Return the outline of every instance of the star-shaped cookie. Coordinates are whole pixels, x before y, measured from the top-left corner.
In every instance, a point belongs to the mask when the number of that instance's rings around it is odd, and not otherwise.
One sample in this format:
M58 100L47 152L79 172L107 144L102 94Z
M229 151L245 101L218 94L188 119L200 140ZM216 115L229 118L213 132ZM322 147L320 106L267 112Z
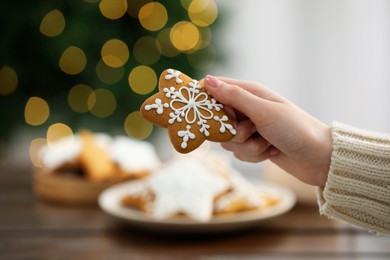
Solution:
M155 196L151 214L155 218L161 220L176 216L181 213L183 213L192 219L202 222L209 221L213 213L213 203L216 197L229 189L230 185L227 179L213 171L199 160L195 158L187 157L183 157L172 162L165 167L158 170L148 179L148 183Z
M223 105L217 102L203 87L203 82L191 78L177 70L171 69L167 69L161 75L159 81L159 92L155 94L146 100L141 107L141 113L144 118L160 126L168 129L168 134L173 145L176 150L181 153L187 153L193 151L198 147L206 140L217 142L223 142L231 140L236 133L231 121L223 110Z

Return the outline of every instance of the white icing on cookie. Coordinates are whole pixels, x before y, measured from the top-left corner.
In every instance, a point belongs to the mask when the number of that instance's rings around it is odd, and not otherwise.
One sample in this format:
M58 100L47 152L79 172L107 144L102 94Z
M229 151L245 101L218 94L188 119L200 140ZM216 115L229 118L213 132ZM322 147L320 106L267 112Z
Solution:
M73 137L69 137L63 138L53 143L51 147L45 146L40 152L40 156L43 167L44 167L50 170L54 170L66 164L66 163L73 162L77 160L82 148L83 142L79 135L74 135Z
M107 134L103 133L96 133L92 135L93 141L100 147L107 150L111 144L111 143L113 140L113 138Z
M160 161L156 153L154 148L151 144L144 141L134 140L128 137L120 136L113 138L105 133L97 133L92 135L93 142L100 147L108 152L110 158L119 165L120 168L126 172L134 173L135 172L151 171L160 165ZM43 167L49 170L55 170L68 163L77 162L84 144L81 135L74 135L74 137L66 137L55 142L51 148L47 146L40 151L41 160Z
M216 196L229 188L229 184L227 180L214 172L200 161L193 157L179 157L164 168L162 168L149 177L148 182L151 189L156 195L152 208L152 216L157 219L166 219L180 213L185 213L192 219L203 222L211 219L213 210L213 202Z
M161 100L162 99L156 98L154 104L148 105L145 106L145 110L150 111L148 110L155 109L156 109L157 114L163 114L163 111L164 107L167 108L169 107L169 105L168 103L164 103L164 105Z
M236 133L236 131L231 124L228 124L224 122L228 121L228 117L225 115L221 117L223 118L219 118L218 116L214 116L214 120L220 122L221 126L219 130L222 134L223 133L227 130L226 129L230 131L231 133L231 134L235 135Z
M184 86L180 87L178 91L172 92L172 89L164 88L164 90L167 94L171 100L169 106L173 111L173 113L170 113L170 117L169 124L172 124L176 121L183 118L188 124L192 124L196 122L199 125L207 125L207 121L213 118L214 115L212 110L220 111L223 105L209 100L207 93L203 92L199 93L200 86L198 85L196 79L189 83L190 87Z
M227 129L233 136L237 132L231 124L227 123L228 117L225 115L221 118L215 115L215 111L221 111L223 105L219 103L206 92L201 92L202 87L199 85L197 80L192 80L187 86L183 85L177 89L173 86L163 88L166 97L170 99L169 103L164 103L158 98L155 99L155 104L145 105L145 110L149 111L150 110L155 109L157 114L162 115L166 109L172 110L170 111L168 123L172 125L176 122L180 123L184 121L189 125L196 123L200 127L198 131L206 137L210 135L209 128L211 127L208 121L213 120L220 124L219 131L221 133L225 133ZM174 78L179 85L184 81L180 78L181 72L169 68L164 78L168 81ZM188 131L179 130L177 134L179 137L183 137L181 148L186 149L189 135ZM189 139L195 139L197 133L191 133L194 137Z
M154 147L150 144L144 141L135 140L124 136L117 136L112 142L110 146L108 151L111 158L116 162L117 162L122 169L130 172L143 171L149 171L155 169L161 163L155 151Z
M176 83L180 84L180 83L184 82L179 77L181 73L180 71L176 71L172 69L168 69L167 72L168 73L165 77L166 80L170 80L170 79L174 78L176 79Z
M181 144L181 146L184 150L187 146L187 143L189 139L195 139L195 135L191 132L190 131L191 128L188 124L186 127L186 130L182 130L178 132L178 136L181 137L182 137L183 141Z

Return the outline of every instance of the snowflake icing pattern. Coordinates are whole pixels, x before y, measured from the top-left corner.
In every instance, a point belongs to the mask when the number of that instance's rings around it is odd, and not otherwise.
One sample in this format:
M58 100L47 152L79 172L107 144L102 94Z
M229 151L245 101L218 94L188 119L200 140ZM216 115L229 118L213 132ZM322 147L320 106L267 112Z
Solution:
M227 129L232 135L236 135L236 131L231 124L227 123L228 119L226 115L219 117L214 115L213 111L220 111L223 107L223 105L219 103L213 98L209 98L208 93L199 91L202 89L197 80L193 80L186 86L181 86L177 91L174 87L164 88L163 91L166 97L170 99L170 103L162 103L161 99L157 98L155 99L154 104L148 105L144 108L147 110L156 109L157 114L164 114L164 108L169 108L174 112L170 112L168 123L173 125L175 121L179 122L183 122L184 119L187 124L186 129L178 131L177 136L182 138L181 146L184 150L187 146L187 142L191 139L195 139L195 134L190 131L191 127L190 125L195 123L200 127L199 131L206 137L210 136L209 129L210 129L209 120L214 120L220 124L219 132L224 133ZM176 83L183 83L180 78L181 72L168 69L165 78L165 80L175 79Z

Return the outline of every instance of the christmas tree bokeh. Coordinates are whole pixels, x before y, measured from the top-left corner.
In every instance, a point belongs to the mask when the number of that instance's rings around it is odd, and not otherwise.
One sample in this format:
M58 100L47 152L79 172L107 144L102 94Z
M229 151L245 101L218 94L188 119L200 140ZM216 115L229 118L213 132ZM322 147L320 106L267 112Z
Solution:
M146 121L140 116L139 107L146 98L156 91L158 77L162 70L169 68L176 68L195 78L202 77L215 63L217 59L216 49L213 43L213 35L219 15L217 6L213 0L152 1L148 0L107 0L13 1L0 1L0 104L1 118L0 139L2 144L7 143L14 130L23 127L31 129L40 129L46 133L41 142L83 129L95 131L122 134L141 139L148 138L153 132L153 125Z

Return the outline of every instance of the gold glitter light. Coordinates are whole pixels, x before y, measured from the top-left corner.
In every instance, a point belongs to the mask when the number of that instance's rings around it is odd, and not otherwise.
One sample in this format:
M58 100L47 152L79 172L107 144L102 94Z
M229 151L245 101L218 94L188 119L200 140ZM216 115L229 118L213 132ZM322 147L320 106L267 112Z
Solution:
M62 33L65 27L65 19L63 14L59 10L55 9L46 14L42 20L40 24L40 28L39 29L42 34L48 37L53 37L57 36Z
M161 3L157 2L151 2L142 6L139 12L139 13L138 17L141 24L145 29L151 31L155 31L159 30L163 28L167 22L168 18L168 14L166 9Z
M26 123L33 126L37 126L42 124L45 123L49 116L50 112L49 106L48 105L46 101L41 98L37 97L30 97L25 106L24 114Z

